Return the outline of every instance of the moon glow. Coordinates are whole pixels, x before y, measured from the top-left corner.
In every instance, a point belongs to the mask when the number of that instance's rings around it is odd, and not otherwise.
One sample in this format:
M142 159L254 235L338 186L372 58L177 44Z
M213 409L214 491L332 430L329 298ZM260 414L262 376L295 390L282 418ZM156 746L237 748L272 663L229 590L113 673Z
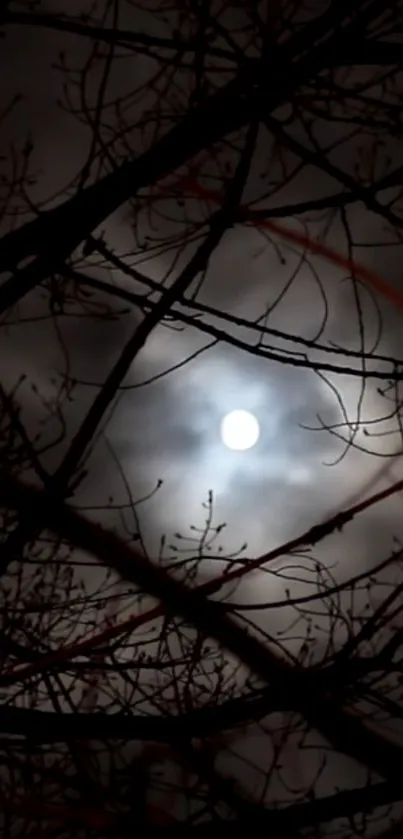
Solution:
M257 443L259 436L259 424L255 416L249 412L244 410L234 410L225 416L221 423L221 438L225 446L232 450L241 451L247 450L251 448Z

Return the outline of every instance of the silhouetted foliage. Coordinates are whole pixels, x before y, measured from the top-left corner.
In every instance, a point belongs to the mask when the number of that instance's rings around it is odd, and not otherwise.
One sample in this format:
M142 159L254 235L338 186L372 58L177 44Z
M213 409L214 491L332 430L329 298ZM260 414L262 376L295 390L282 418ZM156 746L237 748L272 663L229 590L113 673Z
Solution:
M115 836L195 834L253 828L277 837L333 835L398 836L402 817L402 547L391 531L377 563L355 564L353 526L403 490L402 480L375 491L403 448L400 340L387 334L388 312L403 313L403 293L384 268L402 246L401 116L403 3L371 0L312 2L196 0L99 0L62 3L8 1L0 11L4 77L18 31L28 47L23 72L34 75L42 43L52 44L59 57L47 70L57 91L59 117L76 143L52 170L51 138L25 129L32 116L10 72L2 114L0 284L2 361L0 393L0 496L2 523L0 570L0 805L3 837ZM343 510L309 528L261 556L251 557L246 543L229 550L224 523L216 522L213 491L204 502L201 519L186 532L161 536L159 551L150 552L148 511L160 496L162 480L142 494L106 435L107 425L126 388L142 399L143 389L217 346L226 346L285 370L294 367L326 387L337 405L337 419L318 418L316 430L342 443L334 463L356 451L382 458L381 469L356 498L344 498ZM250 235L251 271L260 249L277 263L265 304L252 314L242 307L242 289L234 283L232 305L220 304L229 292L219 264L223 249L236 248L240 229ZM183 358L142 379L135 365L156 330L183 339ZM334 332L335 277L347 289L342 327ZM117 473L125 498L112 488L99 504L100 470ZM352 561L340 573L325 553L329 539ZM39 165L42 141L49 154L49 171ZM198 335L199 345L188 353L187 335ZM298 314L305 302L309 316L307 329ZM19 376L18 352L27 370ZM133 435L139 418L127 419Z

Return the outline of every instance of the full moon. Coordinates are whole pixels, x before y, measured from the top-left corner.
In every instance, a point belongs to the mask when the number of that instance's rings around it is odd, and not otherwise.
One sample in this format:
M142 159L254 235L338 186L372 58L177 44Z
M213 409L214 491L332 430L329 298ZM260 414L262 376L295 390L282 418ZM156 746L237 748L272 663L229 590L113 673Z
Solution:
M225 416L221 423L221 438L224 444L229 448L233 450L243 451L252 448L256 443L259 437L259 425L255 416L249 412L244 410L235 410Z

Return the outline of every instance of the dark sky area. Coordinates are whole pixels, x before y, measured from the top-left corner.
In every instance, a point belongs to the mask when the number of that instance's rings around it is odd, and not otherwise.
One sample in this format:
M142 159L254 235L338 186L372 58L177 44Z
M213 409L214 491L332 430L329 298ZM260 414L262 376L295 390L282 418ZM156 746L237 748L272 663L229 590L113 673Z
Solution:
M247 541L252 553L262 552L337 508L347 491L354 492L378 466L379 461L351 449L339 465L328 468L343 452L344 444L325 431L302 430L301 425L316 426L318 413L326 424L343 421L332 383L339 388L350 423L356 421L360 380L330 376L330 385L312 372L248 356L237 349L220 345L207 350L183 368L151 384L121 393L118 405L105 431L135 495L147 494L161 477L165 484L143 513L154 537L162 531L186 530L189 523L200 523L200 506L210 488L215 492L217 520L228 522L228 547ZM357 318L351 286L344 273L322 259L308 256L298 269L301 254L283 242L267 241L260 231L239 227L228 233L211 261L199 300L253 321L273 303L295 273L291 286L270 315L270 327L314 339L326 316L321 342L337 341L348 349L357 349ZM79 69L89 52L86 40L46 30L11 26L1 48L9 71L2 79L2 96L6 104L13 92L24 97L3 125L3 143L15 140L19 148L29 136L34 146L30 167L36 181L29 191L33 199L47 199L69 183L87 154L90 132L61 107L61 72L54 68L63 49L67 63ZM67 319L59 325L69 356L69 375L84 382L101 383L122 343L122 328L129 335L137 316L133 309L118 324ZM10 383L22 372L47 396L52 376L58 378L65 368L65 357L53 325L22 322L5 336L7 352L4 375ZM125 384L140 384L190 356L210 340L189 327L179 332L162 326L153 332ZM238 406L255 412L262 428L258 447L242 454L226 451L219 438L219 425L223 415ZM305 167L271 201L279 205L319 197L334 189L334 181L313 167ZM92 458L87 490L101 503L113 489L124 493L121 479L101 440ZM401 288L401 269L393 248L385 248L356 248L355 257ZM367 244L385 238L385 223L354 204L348 216L356 240ZM377 305L382 307L383 333L377 352L400 356L400 314L378 296ZM142 56L115 63L109 95L123 95L130 82L125 68L145 79L152 60ZM130 213L126 208L103 225L109 244L119 250L133 249ZM333 157L351 174L366 146L369 155L370 138L357 138L338 147ZM376 338L380 318L365 288L360 291L365 318L365 344L368 349ZM361 416L370 420L388 411L376 392L377 382L367 381ZM161 278L172 259L172 253L146 259L137 253L132 260L152 278ZM69 411L72 423L78 419L95 389L77 384ZM367 441L360 432L356 441L379 453L392 452L399 447L398 435ZM319 124L318 136L331 146L341 131ZM163 22L151 13L140 18L146 28L165 30ZM336 220L329 234L332 246L343 245L343 232ZM262 136L255 172L267 162L267 136ZM27 411L40 411L37 397L27 396ZM89 103L94 95L95 80L89 75L86 94ZM22 303L27 318L35 305L33 295ZM131 26L138 11L126 10ZM363 533L363 562L369 548ZM40 3L44 11L53 11L52 4ZM305 219L300 217L293 224L302 229ZM92 268L93 276L103 277L101 269ZM181 217L174 205L167 213ZM256 195L252 180L248 194ZM370 518L384 515L380 508ZM159 221L162 231L170 222ZM392 152L397 141L389 140Z
M253 225L237 225L227 232L209 262L203 282L194 282L187 295L204 305L323 346L323 352L267 335L264 343L283 356L285 363L256 356L223 342L208 346L214 338L181 322L158 324L135 360L88 456L87 473L73 501L80 507L103 507L153 495L137 507L142 531L150 555L155 556L163 533L171 545L177 533L194 537L190 525L202 526L207 512L202 506L212 490L215 523L227 523L219 539L225 551L235 551L247 542L246 556L263 554L355 500L390 457L392 466L386 480L372 481L371 492L400 477L401 427L393 407L399 400L397 389L382 395L380 379L307 369L290 363L306 352L309 359L362 369L363 360L330 352L332 348L403 358L402 311L364 282L355 286L348 272ZM13 217L2 218L0 232L20 224L28 205L50 208L72 193L72 184L91 151L91 131L104 65L88 64L92 42L72 34L34 26L10 25L2 39L0 90L2 111L16 93L21 97L0 124L0 166L20 165L25 144L30 142L29 171L32 182L13 199ZM54 406L61 408L66 435L43 456L48 470L53 471L125 343L143 316L139 308L96 291L71 307L70 315L48 319L48 295L37 289L4 315L0 335L0 372L2 386L10 392L24 375L16 391L26 428L47 443L58 436L62 424ZM206 213L208 205L191 197L178 203L168 190L177 178L173 172L157 191L154 214L141 197L117 211L94 231L121 258L155 282L171 282L193 251L192 242L166 247L167 240ZM353 238L353 257L403 294L400 231L358 201L346 207L344 222L340 213L316 212L288 216L283 223L343 253L349 253L348 230ZM320 198L343 188L319 164L300 165L294 152L283 148L262 126L243 200L271 208ZM156 106L154 92L127 95L154 75L157 63L140 51L114 59L103 101L121 100L120 111L106 107L101 140L118 159L139 154L153 141L154 123L131 130L130 123ZM336 579L365 569L390 552L394 537L403 537L400 495L370 510L320 547L320 557ZM378 177L401 160L401 137L380 129L376 149L372 135L350 125L318 117L312 130L328 161L344 170L346 178L370 179L373 154L377 153ZM222 416L238 408L253 412L261 425L258 445L245 452L228 451L219 437ZM230 596L247 604L283 597L291 560L278 561L271 576L257 572ZM141 4L120 3L119 27L168 38L173 14L158 14L157 3ZM144 294L141 286L95 254L84 256L77 250L75 267L95 279L114 283L119 288ZM42 1L34 6L40 13L80 14L93 5L83 0L66 3ZM205 313L201 318L260 348L263 340L258 331L227 324ZM362 84L374 70L366 67L339 70L339 86ZM273 630L288 626L288 613L256 613L256 622ZM344 777L347 763L335 755L329 776L324 772L318 790ZM309 559L301 557L294 589L305 590L309 584ZM120 511L90 513L124 533ZM308 145L306 125L289 118L291 136ZM267 749L258 735L239 746L245 755ZM233 4L221 21L239 20L242 31L242 4ZM177 110L186 98L186 79L181 90L178 74ZM235 148L229 143L219 154L231 164ZM214 561L200 566L200 576L215 574ZM372 370L388 368L377 359L364 362ZM287 127L287 105L274 114ZM116 314L114 321L101 316L111 304ZM393 189L378 194L384 204L392 197ZM260 199L274 183L280 184L267 200ZM26 10L27 4L10 2L11 9ZM354 445L347 444L355 425ZM372 96L382 98L375 84ZM117 138L119 119L123 138Z

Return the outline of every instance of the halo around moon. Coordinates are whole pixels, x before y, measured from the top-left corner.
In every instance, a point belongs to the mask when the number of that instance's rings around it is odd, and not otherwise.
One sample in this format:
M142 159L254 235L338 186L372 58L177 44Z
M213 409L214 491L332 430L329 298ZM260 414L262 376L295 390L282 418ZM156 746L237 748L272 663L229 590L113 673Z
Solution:
M257 442L259 438L259 424L255 416L250 412L243 410L234 410L226 415L221 422L221 438L225 446L232 450L241 451L247 450L253 447Z

